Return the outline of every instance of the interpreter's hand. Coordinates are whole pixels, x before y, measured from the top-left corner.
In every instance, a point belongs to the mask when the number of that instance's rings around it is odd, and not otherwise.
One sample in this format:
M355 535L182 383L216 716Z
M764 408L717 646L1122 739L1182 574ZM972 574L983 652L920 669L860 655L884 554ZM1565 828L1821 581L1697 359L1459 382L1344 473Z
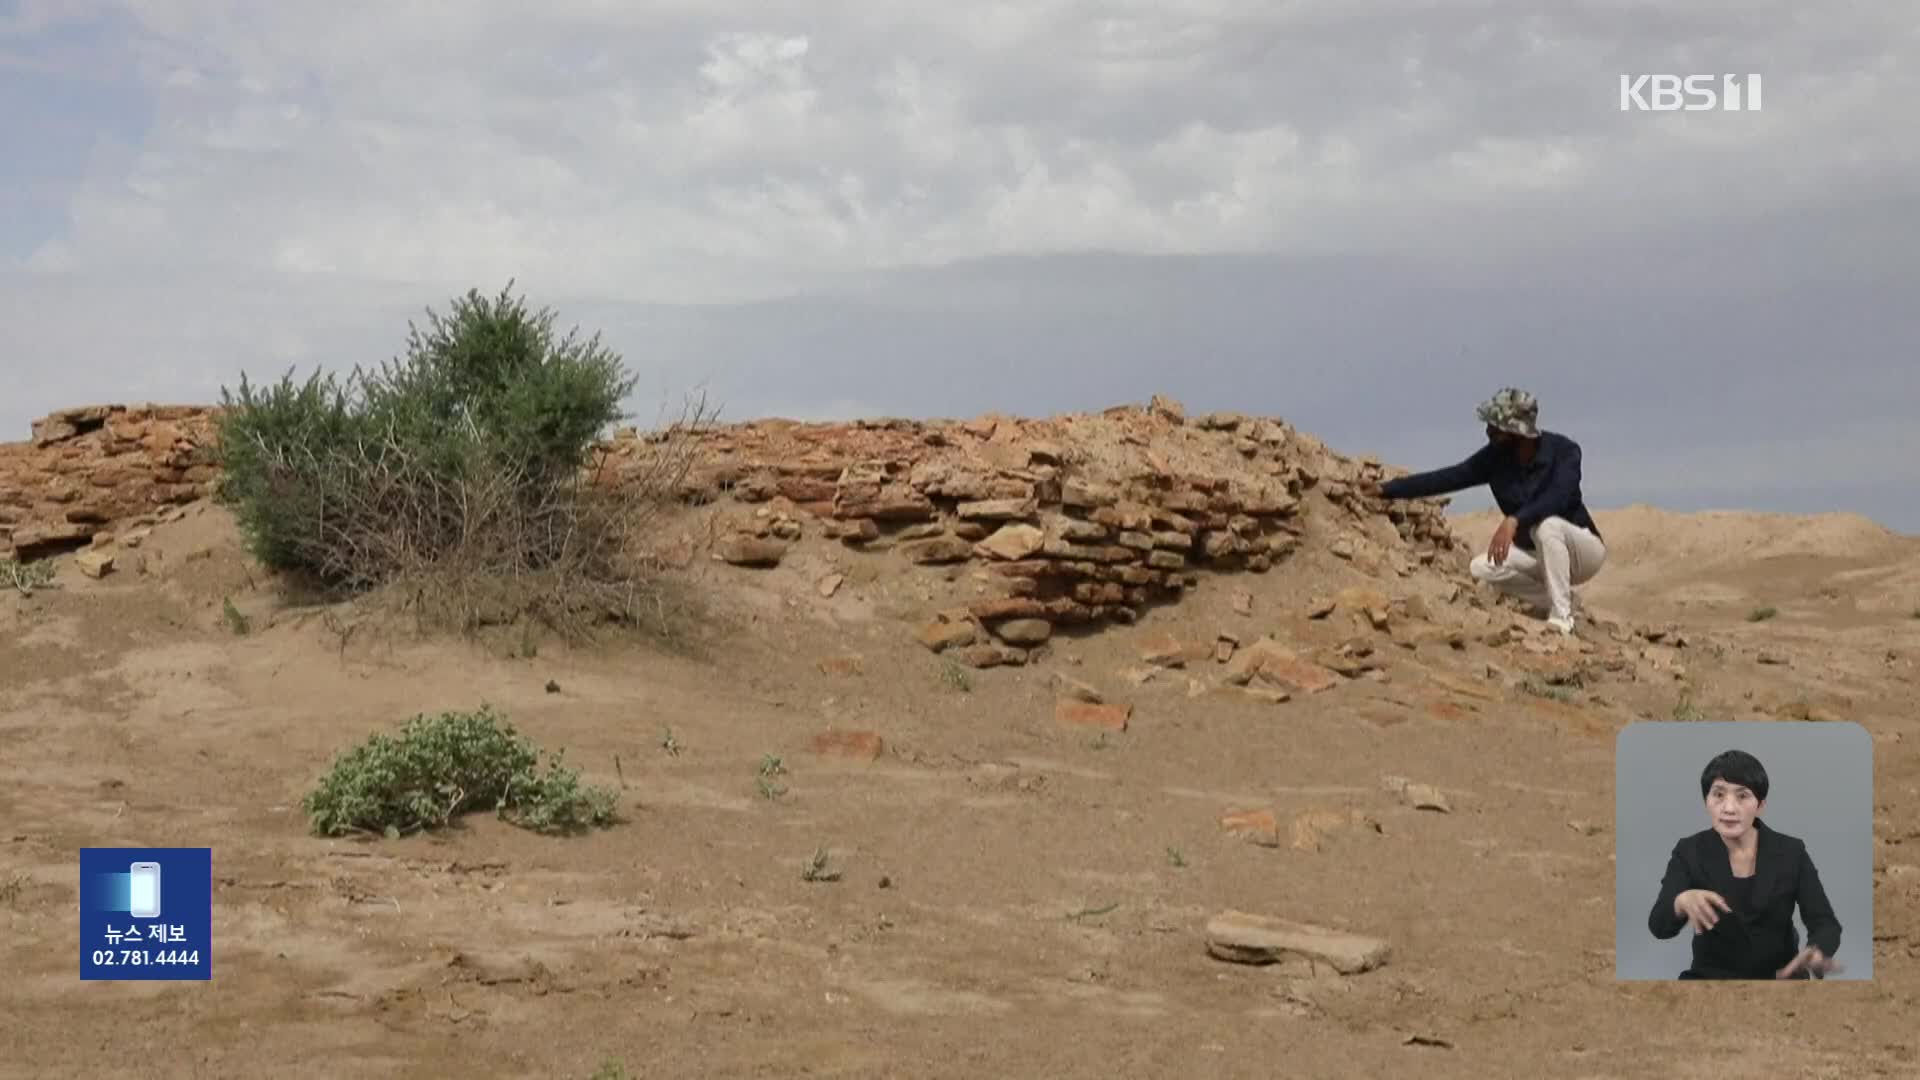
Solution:
M1710 890L1695 889L1682 892L1676 897L1673 906L1674 913L1685 918L1697 934L1709 931L1716 925L1721 911L1731 913L1731 907L1722 896Z
M1500 566L1504 564L1511 550L1518 528L1518 520L1508 516L1501 523L1491 539L1488 550L1488 556L1493 565Z
M1799 954L1776 974L1776 979L1788 979L1803 968L1818 977L1844 970L1841 964L1825 956L1819 948L1810 946L1801 950Z

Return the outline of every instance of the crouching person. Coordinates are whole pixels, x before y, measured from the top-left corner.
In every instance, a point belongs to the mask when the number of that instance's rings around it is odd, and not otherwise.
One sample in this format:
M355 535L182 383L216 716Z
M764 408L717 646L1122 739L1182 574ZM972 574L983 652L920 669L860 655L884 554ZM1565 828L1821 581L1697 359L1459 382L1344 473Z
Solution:
M1473 558L1470 569L1475 579L1523 600L1554 629L1566 635L1575 632L1575 588L1593 579L1606 560L1606 546L1581 494L1581 448L1572 438L1538 428L1538 403L1529 393L1505 388L1477 408L1488 443L1459 464L1366 486L1365 493L1379 498L1402 499L1444 495L1483 485L1488 486L1504 517L1485 552Z

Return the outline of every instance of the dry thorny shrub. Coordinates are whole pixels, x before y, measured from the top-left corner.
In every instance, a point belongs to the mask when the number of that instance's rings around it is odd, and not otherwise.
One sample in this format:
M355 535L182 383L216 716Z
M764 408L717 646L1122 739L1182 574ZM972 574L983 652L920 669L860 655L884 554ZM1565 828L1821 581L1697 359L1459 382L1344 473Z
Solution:
M308 527L288 532L294 556L327 595L364 598L361 615L409 612L420 626L473 634L499 627L541 626L575 642L608 625L628 626L668 641L680 640L693 600L676 589L652 544L661 516L675 504L699 455L699 433L713 418L703 399L691 403L678 420L649 434L635 467L617 473L603 445L580 470L541 472L479 452L470 453L452 470L392 438L325 448L258 444L254 447L285 504L308 506Z
M608 622L668 631L682 606L646 544L660 515L679 495L710 417L702 400L644 442L645 453L613 472L598 433L623 418L619 404L634 387L617 354L575 331L559 334L551 311L530 312L509 287L494 299L469 291L445 318L430 310L428 328L411 325L405 357L340 380L329 374L257 388L243 376L238 395L224 392L220 434L221 498L232 506L251 553L294 585L331 604L347 599L377 618L382 608L410 611L420 623L471 633L502 625L545 626L575 641Z

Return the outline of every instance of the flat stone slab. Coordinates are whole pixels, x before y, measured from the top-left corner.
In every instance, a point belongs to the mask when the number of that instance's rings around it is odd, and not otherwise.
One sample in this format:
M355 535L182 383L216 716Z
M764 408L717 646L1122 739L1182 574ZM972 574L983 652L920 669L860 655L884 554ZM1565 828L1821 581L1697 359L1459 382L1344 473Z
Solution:
M1361 973L1384 965L1391 954L1387 941L1311 925L1229 910L1214 917L1206 926L1207 951L1216 958L1240 963L1265 965L1299 958L1328 966L1344 976Z

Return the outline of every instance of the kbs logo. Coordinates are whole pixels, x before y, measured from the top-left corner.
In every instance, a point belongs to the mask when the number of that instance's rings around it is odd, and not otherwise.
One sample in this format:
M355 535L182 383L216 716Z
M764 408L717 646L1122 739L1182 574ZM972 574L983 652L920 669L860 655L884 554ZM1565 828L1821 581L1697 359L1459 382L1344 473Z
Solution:
M1682 76L1669 74L1629 76L1622 74L1620 78L1620 111L1762 111L1762 77L1758 74L1696 75Z

